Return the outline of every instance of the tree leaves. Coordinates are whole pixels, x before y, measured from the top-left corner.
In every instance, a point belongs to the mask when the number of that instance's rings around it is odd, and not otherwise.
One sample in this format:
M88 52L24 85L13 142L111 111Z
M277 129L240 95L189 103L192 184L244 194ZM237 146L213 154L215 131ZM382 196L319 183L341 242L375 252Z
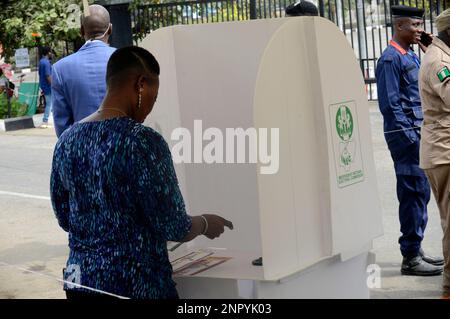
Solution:
M69 21L69 13L67 9L71 3L81 6L81 0L47 0L43 1L29 0L21 0L19 1L12 1L0 8L0 40L3 44L7 58L13 55L15 49L22 47L30 48L37 46L37 40L30 34L35 33L42 34L39 44L54 47L61 41L73 41L79 37L79 28Z

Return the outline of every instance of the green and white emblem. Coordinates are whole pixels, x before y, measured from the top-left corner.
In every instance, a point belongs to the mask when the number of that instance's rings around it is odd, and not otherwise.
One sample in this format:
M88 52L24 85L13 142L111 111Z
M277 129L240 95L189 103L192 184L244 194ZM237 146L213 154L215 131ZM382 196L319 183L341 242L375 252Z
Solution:
M446 67L442 68L437 74L438 77L441 83L442 82L447 78L450 77L450 72L448 68Z
M345 105L341 105L336 113L336 130L338 135L342 142L347 143L350 141L353 133L353 119L352 114L349 108ZM347 166L351 165L352 159L352 154L345 148L340 155L340 160L342 165Z
M351 185L361 181L364 179L364 175L362 162L361 149L359 141L359 133L357 123L356 103L353 101L346 102L330 105L330 118L333 146L337 179L338 186L343 187Z
M353 117L351 112L349 108L345 105L341 105L338 110L336 114L336 129L339 136L344 142L349 141L352 135L353 131Z

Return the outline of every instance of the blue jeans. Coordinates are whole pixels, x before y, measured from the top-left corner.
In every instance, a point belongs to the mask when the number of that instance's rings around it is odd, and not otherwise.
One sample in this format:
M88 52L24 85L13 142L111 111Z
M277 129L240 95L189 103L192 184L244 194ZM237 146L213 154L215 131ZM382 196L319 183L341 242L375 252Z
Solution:
M46 123L48 122L48 118L52 108L51 93L45 95L45 109L43 118L43 122Z

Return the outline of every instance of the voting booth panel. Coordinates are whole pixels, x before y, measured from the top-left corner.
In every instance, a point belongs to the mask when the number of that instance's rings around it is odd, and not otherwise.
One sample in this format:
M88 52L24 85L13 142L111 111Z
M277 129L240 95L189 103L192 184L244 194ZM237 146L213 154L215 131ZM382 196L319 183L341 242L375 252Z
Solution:
M185 246L189 248L214 246L223 249L235 258L196 276L206 278L265 280L280 280L338 254L342 261L356 257L365 261L373 239L382 234L381 211L378 199L372 151L368 108L362 76L353 52L344 35L328 20L317 17L290 18L171 27L160 29L150 35L140 44L154 54L161 66L160 89L157 103L145 123L161 132L171 147L178 150L182 132L190 132L189 150L183 149L182 156L192 162L175 164L185 202L190 214L216 213L232 221L236 229L224 233L219 239L212 241L202 236ZM245 154L247 163L238 163L239 141L231 148L226 129L257 129L258 156L264 143L272 157L270 163L259 157L257 162L250 161L250 150ZM222 162L209 163L201 151L220 138L223 146ZM263 256L263 267L251 266L251 259ZM364 273L360 262L353 263L360 273ZM349 277L355 269L348 269ZM247 149L251 138L247 136Z
M381 206L379 201L373 155L369 109L364 83L359 65L347 40L341 32L329 38L319 37L320 34L331 34L333 29L337 31L336 27L329 24L315 24L316 37L321 40L317 42L317 56L319 64L324 111L324 118L327 124L329 141L328 145L330 172L332 235L332 254L342 253L348 259L366 246L372 243L372 239L382 235L382 227ZM343 52L337 55L339 60L330 59L330 52ZM348 123L346 130L345 117ZM346 155L350 159L350 163L346 159ZM337 63L342 67L336 68Z
M255 82L260 60L270 35L276 28L269 24L264 27L268 30L261 35L261 25L247 23L228 23L170 27L155 31L143 41L142 45L153 53L161 64L160 90L157 103L145 123L153 127L160 125L164 136L171 146L177 143L170 138L173 131L180 127L188 129L192 137L192 147L191 158L194 163L195 139L202 138L203 132L194 129L194 121L201 120L203 129L216 128L225 134L227 128L253 128L253 98ZM213 242L207 239L196 239L196 244L257 252L256 256L261 256L261 244L257 187L257 178L256 163L213 164L199 163L176 165L178 177L183 180L182 191L190 214L215 212L233 221L236 231L227 233ZM170 77L173 73L176 78L174 82ZM163 45L167 40L171 44ZM163 123L168 123L165 130ZM248 27L253 31L247 32ZM236 157L236 146L234 152Z
M260 199L260 210L263 247L264 273L266 278L277 279L295 272L331 255L330 236L330 207L328 189L328 159L326 153L327 138L325 125L320 112L322 105L317 60L315 56L316 46L314 39L313 19L287 19L271 38L262 57L256 82L254 98L254 117L256 127L280 127L280 159L279 170L277 174L258 175L258 183Z
M269 126L284 128L280 132L280 171L275 175L258 175L263 248L265 262L265 274L267 278L275 278L290 273L288 263L300 270L326 256L341 254L347 259L360 253L373 239L382 233L381 219L372 151L368 107L360 70L352 50L342 33L331 23L319 18L293 19L282 25L269 42L262 58L255 91L255 125L260 128ZM282 232L290 232L293 239L289 249L278 249L285 246L277 235ZM278 207L284 207L284 211L290 211L292 215L285 214L274 220L273 213ZM342 128L343 122L347 114L349 129ZM346 151L349 158L347 162L343 161ZM332 56L339 57L337 62Z

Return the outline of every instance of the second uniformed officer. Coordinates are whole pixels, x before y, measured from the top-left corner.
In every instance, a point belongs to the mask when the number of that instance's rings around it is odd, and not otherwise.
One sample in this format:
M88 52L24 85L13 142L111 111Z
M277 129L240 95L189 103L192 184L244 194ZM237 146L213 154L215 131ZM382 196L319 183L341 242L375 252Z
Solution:
M421 130L422 136L420 151L420 164L428 176L440 213L442 226L444 234L442 242L445 263L443 280L444 296L450 296L450 192L450 69L450 9L447 9L436 18L436 25L438 32L438 36L434 38L423 59L423 63L420 72L420 90L423 103L424 123Z
M420 128L423 118L418 83L418 78L420 63L419 59L410 47L414 44L419 44L423 50L427 50L420 42L423 10L404 6L391 6L391 12L393 17L394 29L393 39L383 53L378 62L376 72L379 106L384 119L384 128L385 138L393 160L397 181L397 195L399 202L399 213L401 236L399 240L400 248L403 258L401 273L407 275L427 276L438 275L442 272L443 259L425 255L421 247L427 222L427 207L430 197L430 188L427 178L419 165Z

